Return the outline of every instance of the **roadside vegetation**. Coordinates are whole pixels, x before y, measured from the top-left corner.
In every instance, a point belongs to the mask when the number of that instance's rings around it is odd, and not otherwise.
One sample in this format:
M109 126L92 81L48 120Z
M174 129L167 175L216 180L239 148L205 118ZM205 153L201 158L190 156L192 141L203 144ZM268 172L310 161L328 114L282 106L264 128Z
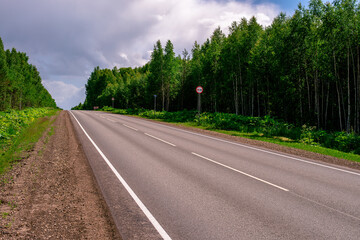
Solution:
M339 158L360 162L360 136L353 133L339 132L329 132L304 125L300 127L285 122L268 116L262 117L253 117L224 113L209 113L205 112L198 115L196 111L184 111L172 112L160 111L156 112L152 110L138 109L116 109L109 107L105 107L101 110L118 114L139 116L144 118L153 119L180 124L187 126L200 128L219 132L235 136L243 137L257 140L270 142L286 146L332 156Z
M164 47L159 39L154 45L150 61L142 67L103 69L96 67L91 74L86 85L86 100L72 109L95 109L111 106L118 108L114 112L158 119L190 125L278 143L347 159L359 161L360 141L360 2L351 0L338 0L330 3L319 0L310 0L307 7L300 4L291 17L281 12L268 27L260 26L255 16L249 19L234 19L226 35L220 27L215 29L212 35L203 43L194 42L191 52L184 49L181 55L175 56L173 43L169 39ZM197 86L202 86L204 90L201 96L201 108L204 113L196 117L196 111L184 111L197 109L197 94L195 90ZM159 112L132 109L157 109L163 111Z
M19 52L14 48L6 50L0 37L0 175L14 163L18 161L25 156L26 151L30 151L43 133L50 125L50 116L55 114L59 111L56 107L55 101L43 85L40 74L35 66L29 63L29 57L24 52Z
M346 0L327 1L310 0L306 6L300 4L291 16L281 12L269 26L261 26L255 17L248 19L234 19L228 30L216 28L208 39L201 43L195 41L191 50L183 50L181 55L176 55L171 39L166 42L157 41L154 45L150 61L143 67L103 69L96 67L91 74L86 85L86 100L77 106L78 109L91 109L95 107L112 106L123 109L132 108L154 109L155 101L157 110L176 111L197 109L197 98L196 87L200 85L204 90L201 96L201 111L213 113L218 112L239 114L244 116L259 117L272 116L298 126L312 126L329 131L341 131L360 133L360 1Z
M29 57L24 52L19 52L14 48L11 50L5 50L1 37L0 40L0 111L5 111L11 109L18 109L20 110L31 107L51 107L55 108L56 104L53 98L42 84L42 80L40 74L35 66L29 63Z
M49 108L28 108L24 110L11 110L4 112L0 112L0 174L4 173L8 169L15 163L26 157L26 152L31 150L43 134L46 129L48 129L51 124L51 117L59 112L59 109Z

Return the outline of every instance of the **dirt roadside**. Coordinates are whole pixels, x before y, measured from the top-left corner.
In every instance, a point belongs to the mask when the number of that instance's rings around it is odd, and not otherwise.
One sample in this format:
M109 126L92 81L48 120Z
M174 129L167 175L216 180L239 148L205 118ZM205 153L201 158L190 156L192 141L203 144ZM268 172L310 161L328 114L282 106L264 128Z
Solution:
M56 119L53 125L54 129L54 134L50 136L46 132L30 153L30 156L18 164L1 179L0 186L0 239L121 239L111 218L106 205L98 189L90 167L81 146L76 137L68 112L62 111Z

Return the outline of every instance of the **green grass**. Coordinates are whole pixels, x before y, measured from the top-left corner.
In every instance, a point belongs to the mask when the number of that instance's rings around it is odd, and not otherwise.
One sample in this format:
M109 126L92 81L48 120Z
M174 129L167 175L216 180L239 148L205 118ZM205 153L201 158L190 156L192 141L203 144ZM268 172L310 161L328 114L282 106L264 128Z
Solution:
M41 137L46 129L48 129L53 122L50 117L59 113L59 110L54 109L50 110L46 113L46 116L33 120L29 125L22 127L21 131L16 136L12 138L10 143L7 144L0 149L0 175L7 171L14 164L22 159L27 157L28 153L27 152L31 151L36 143Z
M279 137L266 137L262 134L256 133L244 133L236 131L219 130L201 126L197 126L194 122L188 122L186 123L176 123L176 125L180 125L189 127L193 127L208 130L217 132L229 135L240 137L251 139L268 142L288 147L299 149L330 156L357 162L360 162L360 155L349 153L342 152L337 150L327 148L319 146L315 146L295 141L287 138Z

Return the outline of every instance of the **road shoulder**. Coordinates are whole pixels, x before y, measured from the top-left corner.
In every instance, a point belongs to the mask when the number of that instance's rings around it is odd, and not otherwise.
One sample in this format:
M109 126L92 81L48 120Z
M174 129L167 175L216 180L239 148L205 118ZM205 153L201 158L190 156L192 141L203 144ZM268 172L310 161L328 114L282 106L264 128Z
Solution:
M24 159L3 177L1 182L0 211L2 215L0 219L0 239L121 239L113 222L105 202L100 194L95 180L82 148L75 134L68 112L62 111L53 124L54 134L50 137L47 131L30 153L28 158Z

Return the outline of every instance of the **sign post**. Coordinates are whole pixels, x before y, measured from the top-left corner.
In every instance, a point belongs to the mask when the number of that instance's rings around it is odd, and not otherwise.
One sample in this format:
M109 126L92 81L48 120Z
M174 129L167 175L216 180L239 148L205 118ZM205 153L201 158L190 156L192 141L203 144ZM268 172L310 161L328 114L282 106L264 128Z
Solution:
M114 102L115 98L113 96L112 98L112 108L114 108Z
M200 114L201 110L201 93L203 92L203 88L200 86L199 85L196 89L196 91L198 94L198 105L197 103L198 107L198 114Z

